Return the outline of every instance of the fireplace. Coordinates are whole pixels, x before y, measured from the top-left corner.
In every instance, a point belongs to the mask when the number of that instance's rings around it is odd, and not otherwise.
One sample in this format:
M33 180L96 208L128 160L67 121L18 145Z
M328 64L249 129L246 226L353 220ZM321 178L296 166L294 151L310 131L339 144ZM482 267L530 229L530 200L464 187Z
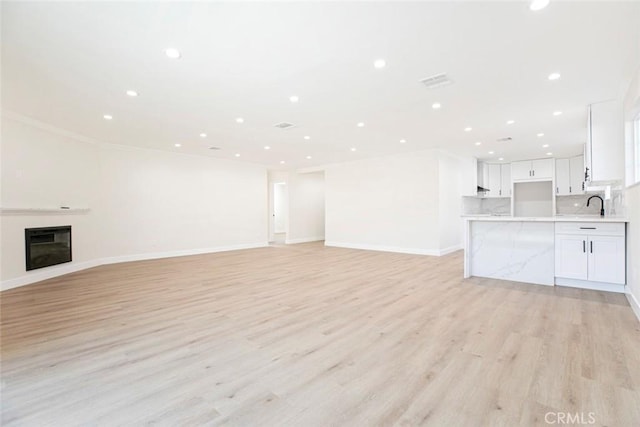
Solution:
M61 226L55 227L29 228L25 230L26 266L27 271L72 261L72 251L71 226Z

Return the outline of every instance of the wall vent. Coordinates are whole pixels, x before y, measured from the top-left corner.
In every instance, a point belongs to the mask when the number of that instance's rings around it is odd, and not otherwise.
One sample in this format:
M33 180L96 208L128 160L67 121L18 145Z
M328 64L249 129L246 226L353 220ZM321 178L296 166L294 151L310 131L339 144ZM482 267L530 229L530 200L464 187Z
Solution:
M286 122L282 122L274 125L274 127L281 129L287 129L295 127L295 125L291 123Z
M424 78L419 81L424 84L427 88L432 89L446 86L451 84L454 82L444 73L439 74Z

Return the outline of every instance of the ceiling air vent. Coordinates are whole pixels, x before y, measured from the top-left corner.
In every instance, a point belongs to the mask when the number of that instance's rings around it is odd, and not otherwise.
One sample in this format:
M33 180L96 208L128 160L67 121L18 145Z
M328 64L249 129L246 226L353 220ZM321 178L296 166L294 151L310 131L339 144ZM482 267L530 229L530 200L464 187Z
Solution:
M496 140L499 143L503 143L510 142L512 141L512 137L503 137L505 138L500 138Z
M450 79L449 79L445 73L434 75L420 80L426 87L430 89L442 87L452 84L454 82Z
M294 127L295 127L295 125L291 123L286 122L282 122L274 125L276 127L280 129L288 129Z
M219 150L222 148L218 147L212 146L207 148L210 150Z

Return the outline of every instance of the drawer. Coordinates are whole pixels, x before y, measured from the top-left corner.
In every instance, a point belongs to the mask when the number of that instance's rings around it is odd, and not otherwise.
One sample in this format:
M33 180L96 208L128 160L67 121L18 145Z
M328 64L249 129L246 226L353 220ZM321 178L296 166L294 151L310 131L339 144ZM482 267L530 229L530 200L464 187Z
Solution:
M555 234L571 234L592 235L625 236L625 223L597 222L555 222Z

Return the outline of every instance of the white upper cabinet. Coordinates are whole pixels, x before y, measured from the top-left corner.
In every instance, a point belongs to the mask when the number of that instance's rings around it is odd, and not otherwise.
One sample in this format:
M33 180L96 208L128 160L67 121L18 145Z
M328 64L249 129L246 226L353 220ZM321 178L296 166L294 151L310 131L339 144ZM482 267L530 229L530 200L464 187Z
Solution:
M483 183L482 187L487 188L489 191L484 194L484 197L490 198L505 197L511 197L511 169L510 164L499 164L479 163L479 169L482 172L478 174L479 180Z
M488 172L488 180L487 184L489 191L486 196L489 197L501 197L501 168L499 164L488 164L486 165Z
M576 156L576 157L561 159L556 159L556 170L555 174L556 184L556 195L578 195L584 193L584 156Z
M569 159L556 159L556 195L569 195L570 193L571 180L570 167L570 163Z
M512 186L511 175L511 164L501 164L501 196L506 197L511 197Z
M584 156L577 156L569 159L570 165L570 194L575 195L579 195L584 193Z
M588 128L587 143L585 149L585 165L587 169L587 181L599 181L622 180L624 169L624 136L622 103L617 101L608 101L589 105L588 114Z
M511 177L513 181L540 180L549 180L553 179L555 166L553 159L539 159L537 160L531 160L515 162L511 163Z

